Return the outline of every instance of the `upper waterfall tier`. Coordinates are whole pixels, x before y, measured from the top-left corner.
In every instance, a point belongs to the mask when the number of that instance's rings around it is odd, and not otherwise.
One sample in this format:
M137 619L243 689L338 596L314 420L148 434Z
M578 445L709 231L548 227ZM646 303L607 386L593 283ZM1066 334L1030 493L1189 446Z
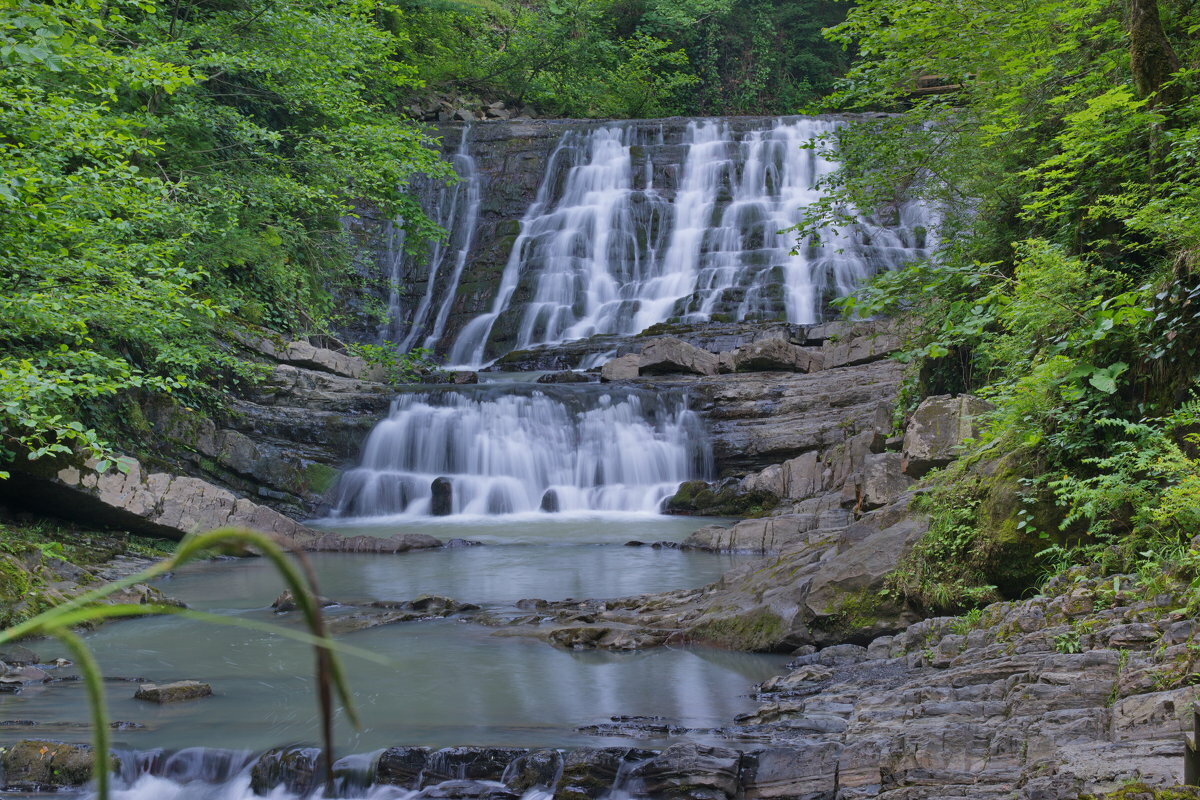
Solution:
M703 428L681 393L586 385L481 384L477 386L431 389L400 394L388 418L378 424L367 440L360 466L345 473L339 485L335 515L345 517L396 515L500 514L545 511L605 511L654 512L686 480L709 475L712 461Z
M437 242L423 259L403 258L395 251L383 259L393 278L389 339L435 347L453 364L480 365L508 351L602 334L633 334L661 321L780 320L803 324L821 320L830 299L847 294L865 278L925 254L928 220L925 209L911 202L857 217L856 223L801 243L792 229L821 194L816 184L835 166L805 144L841 125L837 119L793 117L640 121L616 123L496 123L447 133L455 141L452 158L462 180L450 190L426 193L426 207L450 232L450 242Z

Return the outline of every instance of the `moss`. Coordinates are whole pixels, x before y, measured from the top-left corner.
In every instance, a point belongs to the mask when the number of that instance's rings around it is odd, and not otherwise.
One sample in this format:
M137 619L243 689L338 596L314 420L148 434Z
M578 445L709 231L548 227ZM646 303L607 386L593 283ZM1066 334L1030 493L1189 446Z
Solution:
M930 515L930 529L888 579L888 587L928 613L956 613L997 600L1018 597L1038 585L1044 574L1037 555L1049 543L1042 537L1057 529L1052 501L1029 492L1024 479L1031 471L1025 454L1018 452L986 461L963 459L926 479L929 490L916 501L913 509Z
M784 620L779 616L765 609L760 609L747 614L710 619L691 628L689 632L689 639L730 649L764 652L772 652L780 649L782 641L788 633Z
M1192 786L1153 786L1143 783L1131 783L1111 792L1097 795L1089 794L1081 794L1078 800L1200 800L1200 787Z
M829 626L846 632L870 628L877 623L886 604L883 596L879 592L861 589L846 594L839 598L835 606L826 612L830 621Z
M711 516L731 516L752 518L766 515L778 505L780 499L767 491L739 492L735 485L715 486L703 481L689 481L681 485L674 496L667 499L666 511L673 514Z
M324 494L336 483L341 474L339 470L317 462L312 462L304 467L302 475L304 483L307 489L316 494Z

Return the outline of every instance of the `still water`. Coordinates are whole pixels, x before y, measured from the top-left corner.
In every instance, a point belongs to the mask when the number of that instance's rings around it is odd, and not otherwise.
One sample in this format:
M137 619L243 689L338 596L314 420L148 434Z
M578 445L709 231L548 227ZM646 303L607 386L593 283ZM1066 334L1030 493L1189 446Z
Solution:
M386 665L349 657L343 659L363 726L356 731L339 717L338 742L342 752L360 752L393 745L459 745L570 746L622 743L579 733L576 727L608 721L613 715L656 715L686 727L715 727L754 707L747 695L752 685L777 672L785 658L693 648L624 653L560 650L529 637L452 619L393 624L345 635L342 641L387 657ZM622 546L627 539L679 541L707 520L647 516L422 524L420 529L445 539L460 536L486 545L392 555L323 554L312 557L322 594L339 601L406 600L425 594L442 594L504 612L518 599L604 598L704 585L744 557ZM175 618L147 618L108 625L86 637L108 676L159 681L198 679L213 684L214 697L164 707L133 700L135 683L115 680L108 683L111 718L146 726L114 732L118 746L137 749L199 747L260 749L318 738L311 653L305 645L272 634ZM161 583L163 590L194 608L244 619L298 626L296 615L273 615L269 605L283 585L262 559L195 564ZM0 720L37 720L38 727L0 726L0 742L40 735L69 740L86 740L84 693L79 683L56 683L0 697ZM419 529L378 523L338 528L346 533L387 535ZM39 646L44 658L60 654L48 643Z

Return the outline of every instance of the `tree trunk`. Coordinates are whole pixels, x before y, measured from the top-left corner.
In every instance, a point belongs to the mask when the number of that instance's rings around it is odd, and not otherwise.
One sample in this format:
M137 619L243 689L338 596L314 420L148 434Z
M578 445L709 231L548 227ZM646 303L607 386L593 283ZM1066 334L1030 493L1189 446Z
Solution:
M1178 59L1162 27L1157 0L1129 0L1129 19L1130 53L1134 83L1139 96L1145 98L1157 96L1155 102L1161 104L1170 104L1179 98L1174 97L1178 90L1162 91L1163 85L1179 67Z

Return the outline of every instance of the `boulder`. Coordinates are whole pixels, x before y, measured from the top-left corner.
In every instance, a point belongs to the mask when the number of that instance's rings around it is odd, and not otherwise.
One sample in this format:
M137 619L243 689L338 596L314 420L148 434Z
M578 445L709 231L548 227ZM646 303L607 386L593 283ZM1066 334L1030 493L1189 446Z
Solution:
M453 512L453 483L451 479L446 477L438 477L431 482L431 502L430 513L434 516L450 516Z
M884 506L896 501L913 484L914 479L902 473L903 459L901 453L887 452L885 453L873 453L866 456L862 477L862 509L872 509Z
M959 455L959 446L964 440L978 436L976 417L992 408L988 402L969 395L939 395L926 398L913 413L905 430L902 453L904 474L917 479L935 468L945 467Z
M822 369L822 355L819 350L802 348L782 339L768 339L743 346L732 352L731 360L734 372L774 371L811 372Z
M193 700L212 695L213 691L210 684L192 680L186 680L163 684L144 683L139 686L134 696L137 699L163 704Z
M717 375L719 362L718 356L674 337L663 337L649 342L643 347L639 369L639 375L656 375L681 373L708 376Z
M458 370L449 373L449 383L456 385L470 385L479 383L478 372L466 370Z
M35 652L23 646L15 644L8 644L0 647L0 661L11 666L21 666L32 665L40 663L39 659Z
M640 375L641 356L637 354L628 354L608 361L601 368L601 382L635 379Z

